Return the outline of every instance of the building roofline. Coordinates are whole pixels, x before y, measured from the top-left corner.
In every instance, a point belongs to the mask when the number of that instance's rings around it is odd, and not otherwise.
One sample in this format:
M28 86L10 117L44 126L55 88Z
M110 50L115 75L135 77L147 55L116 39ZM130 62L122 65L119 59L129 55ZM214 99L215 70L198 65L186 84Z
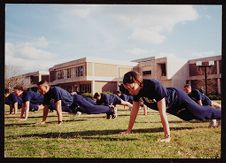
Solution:
M189 60L187 61L189 62L193 62L202 60L203 61L210 61L208 60L215 59L215 61L217 57L220 61L222 59L222 55L217 55L215 56L211 56L207 57L197 58Z
M136 64L132 62L126 61L117 60L104 58L90 57L84 57L82 58L81 58L74 60L58 64L55 65L49 68L49 69L56 68L64 67L66 65L64 64L72 65L76 62L89 62L100 63L109 64L118 65L131 66L135 66Z
M151 56L153 57L147 57L133 60L130 62L135 62L140 63L141 62L145 62L155 59L155 56Z
M20 74L21 75L12 76L13 78L17 77L28 76L41 74L42 75L49 75L49 71L33 71L35 72L31 72Z
M135 66L136 64L132 62L128 61L119 60L104 58L90 57L86 57L86 61L89 62L101 63L119 65L131 66Z

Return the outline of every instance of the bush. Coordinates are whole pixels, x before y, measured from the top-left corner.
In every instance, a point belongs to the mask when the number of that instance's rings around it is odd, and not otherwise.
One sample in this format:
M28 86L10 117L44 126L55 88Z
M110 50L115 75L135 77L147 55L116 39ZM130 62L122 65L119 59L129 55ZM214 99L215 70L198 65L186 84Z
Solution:
M221 95L213 94L209 94L208 97L212 100L221 100Z
M92 94L90 93L82 93L81 95L86 97L93 98Z

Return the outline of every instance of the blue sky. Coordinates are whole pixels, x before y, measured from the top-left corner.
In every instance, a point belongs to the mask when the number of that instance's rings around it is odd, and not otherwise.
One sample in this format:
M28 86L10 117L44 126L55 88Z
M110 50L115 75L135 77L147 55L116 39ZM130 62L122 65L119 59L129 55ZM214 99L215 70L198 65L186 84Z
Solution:
M39 70L44 71L56 64L85 57L89 57L106 58L123 61L129 61L145 57L169 57L182 62L191 59L210 56L221 55L222 37L222 5L92 5L43 4L6 4L5 25L5 64L10 65L19 66L20 73L30 72Z

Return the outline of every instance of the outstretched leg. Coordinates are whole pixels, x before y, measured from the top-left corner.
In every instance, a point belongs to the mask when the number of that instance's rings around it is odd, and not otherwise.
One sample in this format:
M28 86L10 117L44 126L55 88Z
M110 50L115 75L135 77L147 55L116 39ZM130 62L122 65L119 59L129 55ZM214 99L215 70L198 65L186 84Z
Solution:
M75 95L73 96L74 100L74 104L72 105L79 105L78 110L78 111L89 114L98 114L103 113L112 114L113 112L111 108L110 110L110 107L102 105L96 105L85 98L83 96L79 95Z

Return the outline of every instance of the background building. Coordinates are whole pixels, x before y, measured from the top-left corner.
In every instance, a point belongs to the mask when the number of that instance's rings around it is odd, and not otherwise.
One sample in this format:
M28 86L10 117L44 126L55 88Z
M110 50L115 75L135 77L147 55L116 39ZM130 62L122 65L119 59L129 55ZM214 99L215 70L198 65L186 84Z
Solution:
M222 56L212 56L214 57L209 57L201 58L190 60L188 61L189 75L186 82L191 84L191 85L193 88L204 89L205 93L210 94L221 94L221 84L222 64ZM205 70L206 72L206 79L205 76ZM206 85L207 83L207 87Z
M44 80L49 81L49 72L41 71L35 71L37 72L32 72L20 75L15 76L8 79L7 82L8 82L7 84L9 88L13 89L14 86L18 84L23 86L25 89L29 88L36 87L36 85L40 80Z
M137 62L137 65L133 69L141 73L142 73L144 78L151 78L159 80L164 86L169 87L176 87L182 89L185 84L188 83L194 88L200 89L204 89L204 94L207 87L207 94L221 94L221 84L222 62L222 58L219 54L219 56L215 56L195 59L190 60L184 63L178 63L170 57L166 57L158 58L152 57L144 58L136 60L133 60L133 62ZM206 68L206 80L205 77L205 66Z
M100 58L96 58L86 57L64 63L55 65L49 69L49 73L40 71L29 73L14 77L9 81L17 82L24 83L28 87L34 87L38 81L43 80L49 81L51 85L57 85L71 92L90 93L94 94L96 92L114 92L119 89L118 86L122 83L122 79L125 73L131 70L134 70L142 73L144 78L151 78L159 80L165 87L176 87L182 89L185 84L188 83L194 88L207 90L207 94L221 94L221 84L222 62L222 57L220 56L216 56L194 59L190 60L184 63L176 61L175 59L168 57L157 58L153 57L143 58L135 60L131 62L124 62Z
M118 61L109 60L105 59L90 58L83 58L64 63L55 65L49 69L50 75L50 85L57 85L71 92L76 91L82 93L90 93L94 94L96 92L113 92L117 90L119 84L122 80L123 75L127 72L131 70L136 63L129 62L125 63L125 62L121 63Z

